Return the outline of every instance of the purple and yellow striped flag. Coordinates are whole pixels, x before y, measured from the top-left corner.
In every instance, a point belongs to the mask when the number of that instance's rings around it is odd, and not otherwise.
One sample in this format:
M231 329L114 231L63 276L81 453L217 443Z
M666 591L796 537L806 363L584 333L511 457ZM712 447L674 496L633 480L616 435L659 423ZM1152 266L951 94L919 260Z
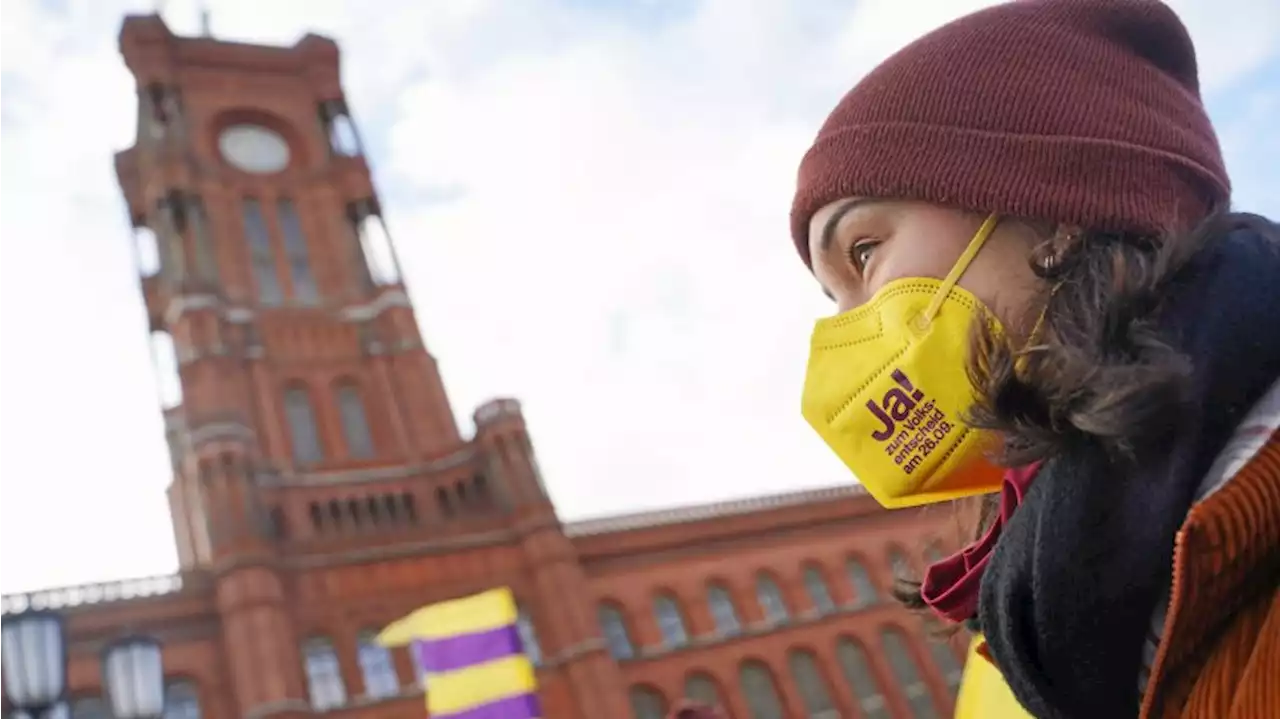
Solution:
M540 715L533 667L524 652L517 626L518 612L512 593L505 587L450 601L425 606L386 627L378 636L378 644L389 647L409 645L424 676L427 710L431 719L537 719Z

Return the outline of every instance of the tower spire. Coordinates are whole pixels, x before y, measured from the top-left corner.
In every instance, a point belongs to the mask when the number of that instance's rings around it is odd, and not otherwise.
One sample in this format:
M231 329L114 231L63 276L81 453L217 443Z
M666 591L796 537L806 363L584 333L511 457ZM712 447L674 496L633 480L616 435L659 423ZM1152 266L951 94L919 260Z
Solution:
M201 36L208 38L212 37L210 22L210 12L208 8L207 3L201 0L198 5L200 17L200 28Z

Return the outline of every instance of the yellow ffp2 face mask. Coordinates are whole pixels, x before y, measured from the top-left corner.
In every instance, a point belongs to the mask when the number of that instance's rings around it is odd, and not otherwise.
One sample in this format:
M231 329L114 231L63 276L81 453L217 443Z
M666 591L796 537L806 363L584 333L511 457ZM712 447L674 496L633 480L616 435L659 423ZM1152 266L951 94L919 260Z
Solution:
M997 322L976 297L955 285L999 222L993 214L984 223L945 279L909 278L887 283L863 306L816 322L802 399L802 415L881 505L892 508L939 502L999 490L1003 471L983 458L994 437L967 426L962 419L976 397L966 369L971 324L976 321Z

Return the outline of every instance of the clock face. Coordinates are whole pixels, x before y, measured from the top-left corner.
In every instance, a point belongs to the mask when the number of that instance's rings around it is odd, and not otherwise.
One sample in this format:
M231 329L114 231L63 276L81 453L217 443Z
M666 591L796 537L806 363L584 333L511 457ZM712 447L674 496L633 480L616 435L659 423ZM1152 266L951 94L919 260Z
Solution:
M256 174L267 174L281 171L288 165L290 157L288 145L278 133L261 126L249 124L236 124L228 127L221 132L218 139L219 150L226 161L233 166L243 171Z

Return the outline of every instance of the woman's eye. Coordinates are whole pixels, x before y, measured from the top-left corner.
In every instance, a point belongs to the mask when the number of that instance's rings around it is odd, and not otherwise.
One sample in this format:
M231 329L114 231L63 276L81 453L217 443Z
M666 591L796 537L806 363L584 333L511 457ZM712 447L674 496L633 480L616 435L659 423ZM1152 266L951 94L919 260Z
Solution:
M860 271L864 269L878 243L873 241L864 241L852 244L848 251L849 261Z

